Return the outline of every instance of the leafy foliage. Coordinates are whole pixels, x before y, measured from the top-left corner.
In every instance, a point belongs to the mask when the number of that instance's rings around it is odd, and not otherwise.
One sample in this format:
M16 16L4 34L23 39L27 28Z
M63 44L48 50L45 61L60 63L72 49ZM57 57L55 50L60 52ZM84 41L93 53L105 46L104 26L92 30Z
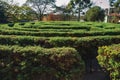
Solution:
M25 25L25 22L21 22L21 23L18 24L22 26Z
M15 23L8 23L9 28L10 27L13 27Z
M101 65L102 66L106 68L110 71L110 75L112 80L119 80L120 78L120 44L113 44L115 45L107 46L99 47L98 53L99 53L98 57L97 57L99 61L99 62Z
M120 0L118 0L114 3L115 9L116 7L116 12L119 13L120 9Z
M38 20L42 20L44 13L46 13L50 8L51 7L54 5L55 1L56 0L27 0L26 3L27 5L32 7L35 12L36 16Z
M85 65L83 61L88 59L90 60L94 59L97 55L97 51L99 46L110 45L115 43L116 44L120 43L120 28L119 24L106 23L96 22L85 22L87 23L79 22L66 22L60 21L56 22L50 21L52 22L35 22L35 24L30 24L33 22L26 22L26 24L22 26L17 23L13 27L9 27L8 24L1 24L0 27L0 76L2 80L14 80L12 79L21 80L32 80L36 79L49 80L55 80L53 79L60 80L80 80L81 77L85 71L85 69L84 71ZM113 61L112 61L111 60L112 64L117 63ZM117 73L113 73L114 75L118 75L118 71ZM119 60L119 57L116 59ZM80 78L75 78L78 77Z
M6 23L7 22L7 18L8 18L6 14L7 13L8 5L6 2L0 0L0 23Z
M42 78L42 76L40 74L54 73L51 76L57 79L58 78L62 77L61 76L60 74L64 75L64 77L69 74L72 69L76 69L74 67L77 65L81 66L81 72L84 68L82 67L83 65L82 61L79 55L78 55L76 50L72 48L65 47L61 48L56 48L46 49L36 46L28 46L24 47L16 46L8 46L0 45L0 68L1 80L10 79L23 80L21 79L32 80L36 78L34 77L38 77L34 74L38 74L38 76L41 76L40 78ZM82 63L77 63L80 61ZM5 71L8 70L7 72Z
M85 17L87 21L103 21L105 16L104 10L97 6L90 8L86 13Z
M91 6L92 4L90 0L71 0L69 4L69 8L70 7L74 9L75 9L75 12L78 13L78 17L77 20L80 21L80 15L83 9L85 9ZM71 5L72 6L70 6L70 5Z

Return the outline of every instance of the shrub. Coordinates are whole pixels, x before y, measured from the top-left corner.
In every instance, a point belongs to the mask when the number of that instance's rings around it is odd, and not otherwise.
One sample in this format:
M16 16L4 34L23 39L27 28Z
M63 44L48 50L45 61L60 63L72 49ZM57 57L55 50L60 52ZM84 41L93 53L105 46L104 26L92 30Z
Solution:
M9 28L10 27L12 27L16 24L14 23L8 23Z
M112 80L119 80L120 78L120 44L116 44L109 46L105 46L99 47L98 53L99 53L98 57L97 57L99 62L101 66L106 68L106 69L110 71L110 75Z
M21 22L21 23L18 24L20 25L25 25L25 22Z
M32 25L36 24L34 23L36 22L31 22Z
M87 21L103 21L105 16L104 10L97 6L93 6L95 7L90 8L86 13L85 17Z
M16 46L6 46L0 45L0 74L1 80L10 80L8 79L15 80L32 80L36 79L36 77L42 78L48 76L48 77L51 76L55 79L60 80L57 78L64 78L64 77L68 78L68 75L74 74L74 72L79 69L79 72L81 72L81 75L84 70L84 66L83 62L80 57L80 55L78 55L76 50L73 48L64 47L62 48L53 48L47 49L36 46L28 46L24 47ZM41 76L42 74L47 75L45 76ZM54 79L50 79L48 80L53 80ZM74 69L75 71L73 71ZM49 79L45 79L47 80ZM53 74L50 74L51 73Z
M50 32L46 31L42 32L41 30L41 32L37 32L33 31L34 32L30 31L26 31L12 30L1 30L0 34L9 35L23 35L36 36L43 37L41 36L48 37L57 37L55 36L64 37L78 37L93 36L97 36L101 35L99 36L112 35L120 35L120 33L119 29L117 30L110 30L96 31L88 31L82 32L84 31L80 31L76 32L78 31L74 32L76 31L70 32L60 32L56 31L58 32L52 31L48 31Z

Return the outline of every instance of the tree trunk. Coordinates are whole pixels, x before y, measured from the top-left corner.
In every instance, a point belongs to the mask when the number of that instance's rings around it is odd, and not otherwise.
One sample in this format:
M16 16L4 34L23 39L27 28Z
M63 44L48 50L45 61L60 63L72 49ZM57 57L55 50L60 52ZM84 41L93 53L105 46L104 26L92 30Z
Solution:
M38 20L41 21L42 21L43 17L43 15L41 14L38 15Z
M78 10L78 17L77 21L80 21L80 7Z
M39 19L39 21L42 21L43 17L44 16L40 16Z

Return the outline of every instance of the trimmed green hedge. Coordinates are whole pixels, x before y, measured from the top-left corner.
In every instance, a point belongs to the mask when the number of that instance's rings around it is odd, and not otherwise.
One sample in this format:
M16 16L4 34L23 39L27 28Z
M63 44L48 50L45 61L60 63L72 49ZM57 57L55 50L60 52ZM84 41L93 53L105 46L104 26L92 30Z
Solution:
M51 31L47 32L49 31L43 32L38 32L24 31L23 31L9 30L0 30L0 34L5 35L21 35L34 36L38 36L51 37L59 36L60 38L60 36L67 37L79 37L92 36L97 36L102 35L100 36L109 35L120 35L120 31L118 30L114 31L116 30L101 31L87 31L73 32L49 32Z
M27 24L24 22L20 22L19 25L23 26L23 25Z
M35 31L40 32L48 32L46 31L51 32L76 32L87 31L84 29L80 29L76 30L72 29L41 29L27 28L18 28L14 27L10 28L8 27L4 27L6 28L0 28L1 30L5 30L16 31L26 31L37 32Z
M8 23L9 28L10 27L12 27L16 24L14 23Z
M83 29L90 30L90 27L86 26L78 26L80 25L76 26L63 26L65 25L61 26L51 25L25 25L27 26L23 26L23 28L30 28L43 29Z
M82 61L80 56L76 50L72 48L67 47L59 48L55 48L47 49L36 46L29 46L25 47L15 46L8 46L0 45L0 76L1 80L35 80L33 79L37 76L35 75L41 76L41 74L45 74L47 75L45 76L50 76L46 74L48 73L54 73L49 75L53 76L52 77L57 79L62 77L67 78L69 75L69 78L73 76L70 76L78 71L80 71L82 75L82 73L84 70L84 65L83 61ZM53 80L52 78L51 80Z
M22 36L10 35L12 36L6 35L0 35L0 44L11 45L18 45L22 46L33 45L39 45L43 47L57 47L68 46L75 47L80 46L84 46L88 45L91 46L95 46L108 45L114 43L120 43L120 36L102 36L86 37L80 37L82 38L76 37L42 37L26 36ZM52 46L47 46L47 45L51 45Z
M110 46L105 46L99 47L98 53L99 53L98 57L97 57L99 62L102 67L105 67L109 72L110 70L110 75L112 80L120 80L120 44L114 44Z
M94 58L95 57L97 53L96 53L98 46L109 45L113 44L114 43L120 43L120 36L103 36L89 37L85 37L79 38L75 37L71 38L73 37L47 37L49 38L44 37L40 37L26 36L0 36L0 44L5 45L18 45L22 46L33 45L31 46L36 45L38 45L42 47L50 48L55 47L62 47L64 46L69 47L73 47L78 51L80 55L84 55L87 58L92 57L90 58Z

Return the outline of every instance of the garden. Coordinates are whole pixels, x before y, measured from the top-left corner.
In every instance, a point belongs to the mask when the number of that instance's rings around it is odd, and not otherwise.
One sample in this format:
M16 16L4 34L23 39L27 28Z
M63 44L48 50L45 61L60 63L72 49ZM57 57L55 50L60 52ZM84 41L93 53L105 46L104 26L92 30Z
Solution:
M0 24L0 79L3 80L49 80L62 80L83 80L82 78L86 72L93 72L91 65L87 66L90 68L87 68L86 63L87 60L92 60L96 58L98 61L101 67L106 69L109 73L110 71L109 77L110 75L111 80L120 80L120 25L118 24L109 23L97 22L87 22L65 21L51 21L49 22L39 21L37 22L24 22L16 23Z

